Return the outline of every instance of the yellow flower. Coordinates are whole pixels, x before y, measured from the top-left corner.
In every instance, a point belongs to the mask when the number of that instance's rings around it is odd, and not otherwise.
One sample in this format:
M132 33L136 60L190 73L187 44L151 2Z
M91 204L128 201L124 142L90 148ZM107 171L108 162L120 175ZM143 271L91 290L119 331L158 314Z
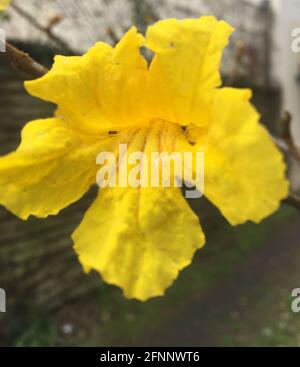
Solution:
M0 0L0 11L6 10L6 9L9 5L11 1L12 0Z
M28 123L22 133L22 141L18 150L0 159L0 202L23 220L32 215L40 217L56 214L62 209L81 198L95 181L97 171L96 156L101 151L116 151L121 143L128 144L129 151L160 152L190 152L205 151L205 195L222 213L233 226L250 220L257 223L277 210L281 200L287 196L288 184L284 177L285 166L282 157L265 129L259 122L259 115L249 101L251 91L220 87L219 67L223 50L233 29L226 23L209 16L181 21L174 19L161 21L148 28L145 38L133 27L124 36L115 48L103 43L98 43L82 57L56 57L53 69L42 78L24 84L31 95L57 104L58 109L55 117ZM125 187L109 187L101 190L97 198L72 236L79 259L86 272L94 269L100 273L105 281L123 288L126 297L144 300L164 294L182 269L189 265L196 250L204 246L205 238L198 220L178 188ZM147 47L155 55L149 67L140 52L142 46Z

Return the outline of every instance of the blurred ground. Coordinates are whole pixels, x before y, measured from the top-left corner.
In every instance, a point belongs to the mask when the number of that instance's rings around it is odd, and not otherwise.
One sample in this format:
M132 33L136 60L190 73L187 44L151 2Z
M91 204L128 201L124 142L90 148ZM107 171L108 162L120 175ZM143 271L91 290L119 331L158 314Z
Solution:
M41 346L45 345L66 346L112 346L143 345L162 346L166 345L183 346L203 346L224 345L233 346L266 345L271 346L300 345L300 315L293 314L290 307L292 289L299 287L300 251L299 229L300 225L300 214L284 206L278 213L258 226L251 224L234 228L223 222L207 232L208 241L205 250L199 252L190 268L186 269L164 298L159 298L143 304L138 302L125 300L119 290L103 284L99 289L74 303L70 303L58 311L50 314L42 314L37 310L28 311L27 323L17 326L15 335L11 334L10 343L20 346ZM225 236L227 246L219 247Z
M248 257L227 277L218 281L217 285L209 290L205 298L199 301L196 296L186 309L186 317L180 317L177 323L166 332L162 339L159 333L149 342L154 345L164 345L189 346L193 345L218 346L264 346L271 345L278 346L283 345L300 346L300 323L300 317L292 314L290 307L291 300L289 296L293 287L296 288L299 283L300 257L299 246L300 242L299 233L300 215L295 215L283 224L275 227L266 233L267 240L264 246ZM252 240L255 240L255 235L251 234Z

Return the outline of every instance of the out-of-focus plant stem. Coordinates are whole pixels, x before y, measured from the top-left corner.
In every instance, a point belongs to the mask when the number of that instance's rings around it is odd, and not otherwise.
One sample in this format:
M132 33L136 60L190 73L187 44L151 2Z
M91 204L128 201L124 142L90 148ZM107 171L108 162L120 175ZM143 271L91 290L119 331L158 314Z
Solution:
M286 111L285 111L280 121L280 130L281 128L280 135L282 140L287 144L289 151L294 158L300 166L300 151L294 141L291 130L292 117L290 113Z
M9 43L7 41L5 45L6 50L3 54L17 71L30 79L35 79L40 77L44 75L48 72L48 69L41 65L30 57L29 55L18 49Z
M300 165L300 151L295 142L293 138L291 130L292 116L288 111L285 111L283 115L280 120L280 136L281 140L285 143L287 148L287 152L294 158L299 165ZM288 197L284 202L289 205L299 210L300 210L300 196L294 193L290 193Z
M289 196L284 202L289 205L299 210L300 210L300 197L292 193Z

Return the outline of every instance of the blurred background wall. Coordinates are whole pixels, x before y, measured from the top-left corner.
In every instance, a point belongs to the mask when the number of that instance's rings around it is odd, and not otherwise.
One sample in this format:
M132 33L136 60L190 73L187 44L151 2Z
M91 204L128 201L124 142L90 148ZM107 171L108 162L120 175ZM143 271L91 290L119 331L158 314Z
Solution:
M222 67L225 84L251 87L255 91L254 98L265 123L272 133L276 132L277 123L280 106L281 80L273 70L274 61L273 54L274 46L273 35L277 20L271 2L264 0L259 1L243 0L192 0L188 1L180 0L92 0L77 1L59 0L46 1L29 0L25 1L15 0L2 21L2 27L11 41L20 43L35 52L40 46L44 46L44 50L49 49L48 55L52 53L75 54L81 54L99 40L115 44L125 31L134 23L143 33L147 26L157 20L172 17L180 18L195 17L206 14L212 14L231 23L236 30L227 49L223 58ZM272 104L260 103L266 96L270 96ZM51 58L43 62L51 65Z
M88 0L78 1L58 0L47 1L33 0L22 1L14 0L14 6L10 8L2 26L10 39L26 42L32 42L61 47L60 43L49 37L45 31L38 29L37 23L46 28L54 19L61 18L51 30L52 36L57 36L67 44L73 52L80 53L84 52L99 40L114 44L133 23L143 32L149 24L160 19L174 17L178 18L195 17L205 14L212 14L231 23L237 29L223 61L223 69L225 73L230 74L236 66L235 63L236 45L239 52L243 51L243 58L240 69L234 71L257 84L269 84L271 72L270 38L273 30L273 16L271 7L268 1L255 2L243 0L192 0L188 1L178 0Z

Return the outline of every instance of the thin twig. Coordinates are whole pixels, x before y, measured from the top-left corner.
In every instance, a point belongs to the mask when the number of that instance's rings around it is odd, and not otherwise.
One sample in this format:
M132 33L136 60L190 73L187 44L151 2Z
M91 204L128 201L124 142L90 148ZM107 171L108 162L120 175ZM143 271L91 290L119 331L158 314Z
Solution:
M114 46L119 42L119 39L112 27L107 27L106 30L107 35L110 37L112 41Z
M286 111L283 115L280 121L280 134L281 138L287 145L291 154L295 159L300 166L300 151L296 145L293 138L291 131L291 129L292 117L290 113Z
M75 54L74 52L66 42L52 32L52 27L49 27L49 25L45 26L41 25L32 15L14 3L12 3L11 6L17 13L25 19L33 26L40 31L46 34L48 38L54 42L55 43L61 48L67 52L71 54Z
M291 193L288 198L284 201L284 203L293 207L299 210L300 210L300 197L298 195Z
M277 145L282 149L283 144L287 145L284 151L290 153L294 158L300 166L300 151L294 141L291 130L292 116L288 111L285 111L280 120L280 140L276 138ZM284 203L293 207L300 210L300 197L294 193L290 193L287 199L284 200Z
M56 15L50 18L48 24L45 28L47 31L48 32L52 32L53 28L61 22L64 18L62 15L58 14L59 15Z
M38 63L34 60L27 54L13 46L10 43L6 42L5 46L7 51L2 54L7 57L9 61L16 70L22 74L26 75L28 77L33 79L38 78L44 75L48 72L48 69Z

